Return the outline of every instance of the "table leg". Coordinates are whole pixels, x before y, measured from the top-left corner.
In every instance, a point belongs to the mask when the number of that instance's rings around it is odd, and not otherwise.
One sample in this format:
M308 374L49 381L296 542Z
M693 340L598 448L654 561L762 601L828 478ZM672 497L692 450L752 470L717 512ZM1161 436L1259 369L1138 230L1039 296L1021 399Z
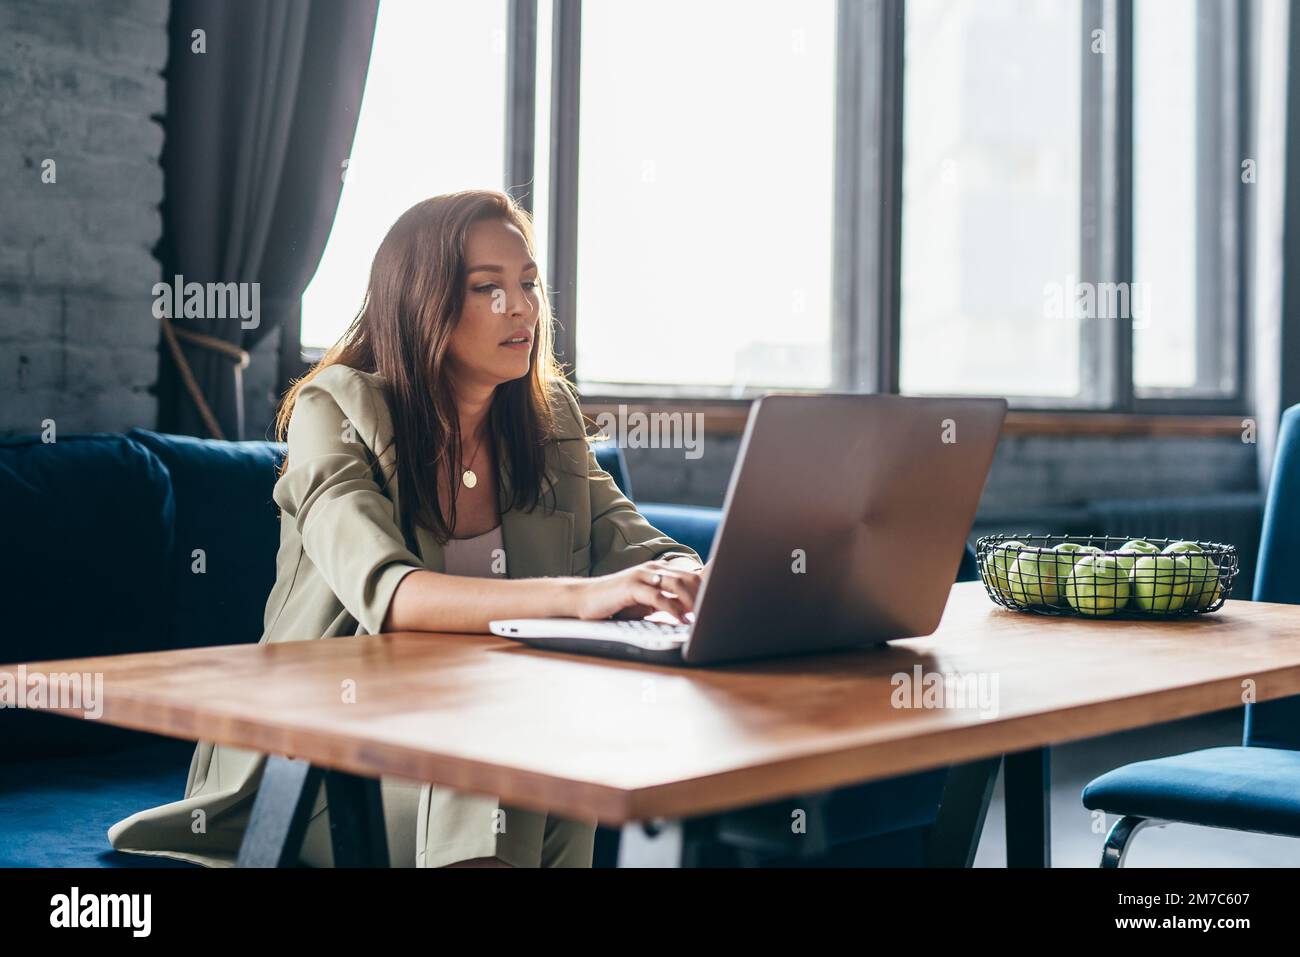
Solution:
M1051 866L1050 842L1050 750L1044 747L1006 755L1004 759L1004 782L1007 860L1007 867L1047 868Z
M390 864L380 781L376 779L328 769L325 773L325 781L330 822L333 862L335 867L367 867L388 868Z
M931 825L927 839L926 866L972 868L984 826L999 767L1003 760L998 756L952 767L948 773L935 822Z
M270 754L266 762L237 858L237 867L293 867L298 863L298 855L321 779L322 770L306 762Z
M238 867L293 867L299 865L298 857L322 779L326 788L333 860L336 867L389 867L389 856L379 780L317 767L303 761L270 754L267 759L237 858Z

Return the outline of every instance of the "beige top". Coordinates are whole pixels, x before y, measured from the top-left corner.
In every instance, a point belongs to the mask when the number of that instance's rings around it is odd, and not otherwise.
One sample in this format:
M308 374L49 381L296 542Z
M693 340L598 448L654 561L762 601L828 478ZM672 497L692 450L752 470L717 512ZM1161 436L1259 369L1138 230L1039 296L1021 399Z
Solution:
M505 577L504 548L502 526L498 526L478 536L467 538L451 538L444 547L445 573L449 574L476 577Z

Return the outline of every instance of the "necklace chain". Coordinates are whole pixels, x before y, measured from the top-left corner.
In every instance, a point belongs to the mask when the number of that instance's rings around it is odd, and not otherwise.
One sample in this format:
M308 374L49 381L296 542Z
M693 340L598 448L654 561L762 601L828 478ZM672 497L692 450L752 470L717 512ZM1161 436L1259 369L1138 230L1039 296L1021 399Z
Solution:
M476 474L473 470L473 465L477 459L477 455L483 444L482 439L480 439L469 465L462 474L461 479L465 487L473 489L476 486L478 478Z

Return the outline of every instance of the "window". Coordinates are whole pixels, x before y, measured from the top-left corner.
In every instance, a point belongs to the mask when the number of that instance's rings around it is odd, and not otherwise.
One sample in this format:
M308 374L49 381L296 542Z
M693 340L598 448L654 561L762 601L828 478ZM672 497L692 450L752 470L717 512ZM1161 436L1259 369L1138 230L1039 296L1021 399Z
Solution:
M1139 395L1231 395L1235 389L1237 365L1236 304L1234 297L1232 229L1219 229L1221 223L1233 223L1238 152L1232 132L1231 67L1231 22L1221 23L1223 4L1180 0L1134 0L1133 266L1135 298L1150 314L1136 317L1133 336L1134 382Z
M380 3L371 57L352 153L342 174L345 178L339 206L322 260L302 299L301 345L306 349L326 349L348 328L363 303L371 262L385 234L400 214L420 200L440 193L471 188L501 188L503 179L506 15L505 1L467 4L459 0L384 0Z
M900 383L902 392L1006 395L1021 406L1096 408L1122 411L1231 410L1243 408L1241 377L1239 159L1243 153L1237 125L1244 91L1238 72L1239 5L1195 0L1133 0L1129 2L1013 0L976 4L907 0L905 47Z
M1084 327L1068 293L1080 274L1080 55L1081 4L1059 0L953 4L947 0L911 0L906 4L905 47L900 381L902 392L983 394L1075 398L1083 391L1079 340Z
M824 388L830 384L836 6L832 0L714 0L664 0L654 4L591 3L582 7L582 65L578 203L577 372L584 391L612 382L723 388L736 394L759 387Z

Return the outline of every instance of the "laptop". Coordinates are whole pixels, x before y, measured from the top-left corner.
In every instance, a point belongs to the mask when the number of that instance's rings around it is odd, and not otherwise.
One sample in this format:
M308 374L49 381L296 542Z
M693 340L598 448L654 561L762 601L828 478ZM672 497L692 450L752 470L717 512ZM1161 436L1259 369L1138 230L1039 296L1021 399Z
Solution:
M1007 410L1004 399L904 397L893 395L769 393L753 402L710 555L711 565L688 622L646 620L516 619L490 621L491 633L539 648L676 665L698 665L841 650L931 634L937 627L963 554Z

